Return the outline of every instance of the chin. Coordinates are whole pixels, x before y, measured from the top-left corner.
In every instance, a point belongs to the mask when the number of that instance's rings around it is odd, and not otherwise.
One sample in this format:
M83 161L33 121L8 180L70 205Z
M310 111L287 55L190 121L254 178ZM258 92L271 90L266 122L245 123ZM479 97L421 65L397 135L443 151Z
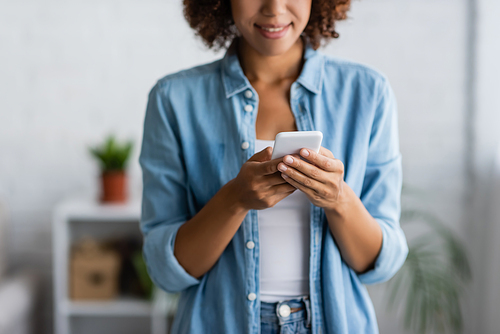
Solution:
M268 40L262 41L257 39L255 43L252 43L255 50L261 54L265 56L277 56L285 53L295 44L296 40L289 40L291 39L283 40ZM300 37L298 35L297 39Z

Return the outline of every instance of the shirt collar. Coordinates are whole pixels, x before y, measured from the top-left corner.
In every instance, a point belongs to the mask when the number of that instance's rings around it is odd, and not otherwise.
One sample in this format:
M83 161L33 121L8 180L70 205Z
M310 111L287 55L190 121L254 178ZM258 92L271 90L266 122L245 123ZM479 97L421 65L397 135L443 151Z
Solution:
M251 87L250 83L244 74L237 55L237 40L235 37L222 60L221 72L226 98L230 98L231 96ZM305 61L300 75L297 82L310 91L315 94L319 94L321 90L324 68L324 58L318 51L314 50L309 42L306 40L304 55Z

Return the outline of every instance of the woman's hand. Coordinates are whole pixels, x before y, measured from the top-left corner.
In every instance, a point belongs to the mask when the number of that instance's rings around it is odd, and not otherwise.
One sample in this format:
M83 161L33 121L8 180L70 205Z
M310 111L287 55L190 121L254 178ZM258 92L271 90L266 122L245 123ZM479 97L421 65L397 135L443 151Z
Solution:
M242 166L236 178L231 181L234 195L241 207L247 210L254 209L258 210L272 207L277 203L295 191L295 187L287 183L280 175L277 169L277 165L282 161L282 158L271 160L272 152L272 148L268 147L263 150L255 154L246 162Z
M343 190L344 164L339 160L334 158L332 152L321 146L319 153L304 148L300 150L300 155L287 155L283 157L283 162L278 164L278 170L282 172L283 179L296 188L304 192L312 203L317 206L325 209L325 211L335 210L342 202ZM308 160L306 161L300 159L300 156Z

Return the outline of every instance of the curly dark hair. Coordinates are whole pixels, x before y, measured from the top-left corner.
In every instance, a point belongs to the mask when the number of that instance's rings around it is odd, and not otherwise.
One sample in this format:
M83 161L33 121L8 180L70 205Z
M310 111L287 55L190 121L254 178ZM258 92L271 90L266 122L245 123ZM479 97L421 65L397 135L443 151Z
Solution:
M238 34L232 15L230 0L183 0L184 10L184 15L189 24L202 39L209 48L217 49L226 48ZM322 40L326 43L333 38L338 38L339 34L335 29L335 21L347 19L347 12L350 7L351 0L312 0L312 5L310 17L304 33L315 50L320 47Z

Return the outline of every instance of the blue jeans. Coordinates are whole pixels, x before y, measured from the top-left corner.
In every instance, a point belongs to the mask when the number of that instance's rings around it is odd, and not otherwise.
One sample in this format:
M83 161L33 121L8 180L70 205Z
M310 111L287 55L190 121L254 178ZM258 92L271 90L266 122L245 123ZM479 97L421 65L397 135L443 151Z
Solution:
M311 320L310 301L307 295L297 298L273 303L261 302L261 334L311 334ZM288 314L286 304L291 308L303 307L302 309Z

